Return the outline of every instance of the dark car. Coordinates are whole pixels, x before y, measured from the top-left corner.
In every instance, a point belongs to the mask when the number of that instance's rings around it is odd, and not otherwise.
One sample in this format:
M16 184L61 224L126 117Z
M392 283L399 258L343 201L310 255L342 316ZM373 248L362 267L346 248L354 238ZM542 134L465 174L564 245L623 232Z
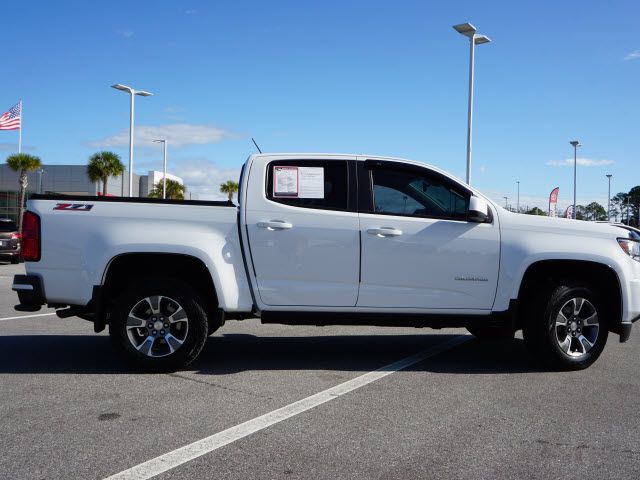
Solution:
M0 218L0 259L9 260L14 264L19 263L21 256L21 241L17 226L13 220L6 218Z

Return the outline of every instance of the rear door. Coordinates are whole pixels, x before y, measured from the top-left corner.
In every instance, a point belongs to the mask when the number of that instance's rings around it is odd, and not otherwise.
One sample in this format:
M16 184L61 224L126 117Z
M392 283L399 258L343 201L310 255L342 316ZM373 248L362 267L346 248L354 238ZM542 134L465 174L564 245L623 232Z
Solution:
M430 169L393 162L368 162L359 162L359 175L367 180L359 183L369 185L367 194L361 197L365 203L361 209L362 258L361 262L362 276L357 306L372 307L433 309L490 309L494 301L498 277L500 246L499 228L495 219L492 223L475 223L467 221L467 212L470 193L465 187Z
M349 176L350 165L347 159L309 159L302 158L255 162L250 173L246 212L246 228L259 296L263 303L270 306L354 306L357 300L359 269L359 220L355 205L355 183Z

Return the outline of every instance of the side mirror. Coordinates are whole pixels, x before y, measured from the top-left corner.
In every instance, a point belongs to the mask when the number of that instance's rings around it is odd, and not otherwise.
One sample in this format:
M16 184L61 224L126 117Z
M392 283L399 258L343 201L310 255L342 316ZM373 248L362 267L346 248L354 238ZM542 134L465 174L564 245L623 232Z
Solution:
M471 196L469 203L469 209L468 220L471 222L480 223L484 223L487 219L489 214L487 202L483 199L475 196Z

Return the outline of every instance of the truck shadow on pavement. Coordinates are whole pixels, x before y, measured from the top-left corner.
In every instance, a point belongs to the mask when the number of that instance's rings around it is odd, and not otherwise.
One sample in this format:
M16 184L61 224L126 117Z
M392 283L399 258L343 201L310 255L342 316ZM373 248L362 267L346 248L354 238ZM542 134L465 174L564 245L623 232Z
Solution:
M245 334L218 334L209 339L198 359L185 370L202 375L230 375L246 371L292 370L371 371L453 338L458 335L436 334L312 336L261 337ZM91 335L18 335L14 336L0 336L0 374L13 373L57 373L98 374L135 373L114 354L108 337ZM406 370L458 374L496 374L534 372L544 371L528 354L521 340L485 342L472 338L460 345L412 366Z

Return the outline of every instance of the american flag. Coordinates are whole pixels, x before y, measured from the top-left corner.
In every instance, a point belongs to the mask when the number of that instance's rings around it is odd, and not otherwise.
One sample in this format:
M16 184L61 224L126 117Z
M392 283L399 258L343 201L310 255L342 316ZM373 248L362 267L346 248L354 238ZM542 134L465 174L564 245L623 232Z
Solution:
M22 102L20 101L6 112L0 116L0 130L15 130L21 128L21 116Z

